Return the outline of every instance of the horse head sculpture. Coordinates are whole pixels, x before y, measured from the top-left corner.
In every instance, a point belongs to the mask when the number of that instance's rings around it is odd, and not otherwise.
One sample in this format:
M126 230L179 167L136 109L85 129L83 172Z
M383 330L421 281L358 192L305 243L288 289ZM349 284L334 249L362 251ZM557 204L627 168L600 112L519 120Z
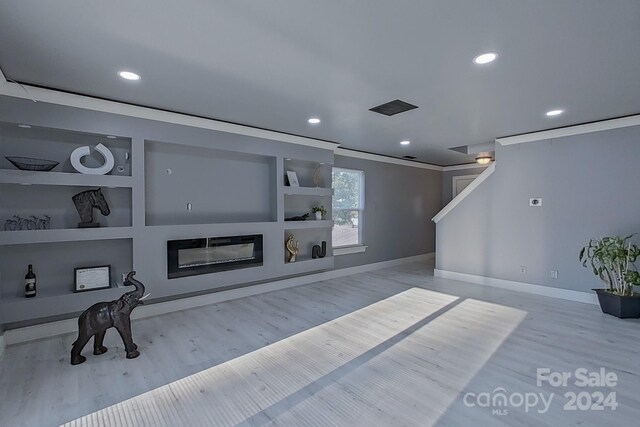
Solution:
M110 209L100 188L93 190L87 190L73 196L72 199L82 221L77 226L81 228L100 227L100 223L93 223L93 208L98 208L102 215L107 216L110 214Z

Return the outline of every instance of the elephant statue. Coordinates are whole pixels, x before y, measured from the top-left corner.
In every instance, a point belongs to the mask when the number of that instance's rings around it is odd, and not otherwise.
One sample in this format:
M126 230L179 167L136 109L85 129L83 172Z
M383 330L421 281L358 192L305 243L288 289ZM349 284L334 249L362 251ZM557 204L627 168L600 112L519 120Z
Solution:
M132 270L126 277L124 284L128 286L134 285L136 290L123 294L119 299L113 301L96 303L81 314L78 320L78 337L74 343L71 352L71 364L76 365L84 362L86 358L81 355L82 350L93 335L94 339L94 355L104 354L108 349L102 345L107 328L115 327L119 333L125 345L126 357L130 359L138 357L139 353L137 346L133 341L131 332L130 315L133 309L138 305L143 303L143 299L147 297L144 285L132 277L137 273Z

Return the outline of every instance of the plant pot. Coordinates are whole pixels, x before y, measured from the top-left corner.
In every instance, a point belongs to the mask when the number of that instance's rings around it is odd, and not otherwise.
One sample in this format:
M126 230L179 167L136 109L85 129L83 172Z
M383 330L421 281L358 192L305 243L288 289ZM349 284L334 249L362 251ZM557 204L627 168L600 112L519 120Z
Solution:
M318 211L319 212L315 212L315 216L316 220L322 220L322 212Z
M599 302L602 312L608 314L621 318L640 318L640 295L626 296L622 296L611 293L605 289L593 289L597 294Z

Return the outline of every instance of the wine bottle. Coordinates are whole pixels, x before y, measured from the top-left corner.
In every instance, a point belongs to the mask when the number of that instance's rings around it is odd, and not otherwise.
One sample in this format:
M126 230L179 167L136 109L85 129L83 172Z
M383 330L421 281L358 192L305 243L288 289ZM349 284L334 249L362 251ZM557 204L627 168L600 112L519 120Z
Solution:
M27 298L36 297L36 276L33 272L33 270L31 263L28 267L28 272L25 277L25 297Z

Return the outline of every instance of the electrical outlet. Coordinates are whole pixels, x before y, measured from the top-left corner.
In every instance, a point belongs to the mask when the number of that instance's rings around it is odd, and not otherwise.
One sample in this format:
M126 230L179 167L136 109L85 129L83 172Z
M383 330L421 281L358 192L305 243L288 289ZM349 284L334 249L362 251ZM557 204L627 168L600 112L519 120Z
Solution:
M520 266L520 273L524 275L526 275L527 271L527 267L525 266Z
M550 277L553 279L558 279L558 271L556 270L551 270L550 273Z
M542 205L542 198L540 197L536 197L534 198L530 198L529 201L529 206L534 207L541 207Z

